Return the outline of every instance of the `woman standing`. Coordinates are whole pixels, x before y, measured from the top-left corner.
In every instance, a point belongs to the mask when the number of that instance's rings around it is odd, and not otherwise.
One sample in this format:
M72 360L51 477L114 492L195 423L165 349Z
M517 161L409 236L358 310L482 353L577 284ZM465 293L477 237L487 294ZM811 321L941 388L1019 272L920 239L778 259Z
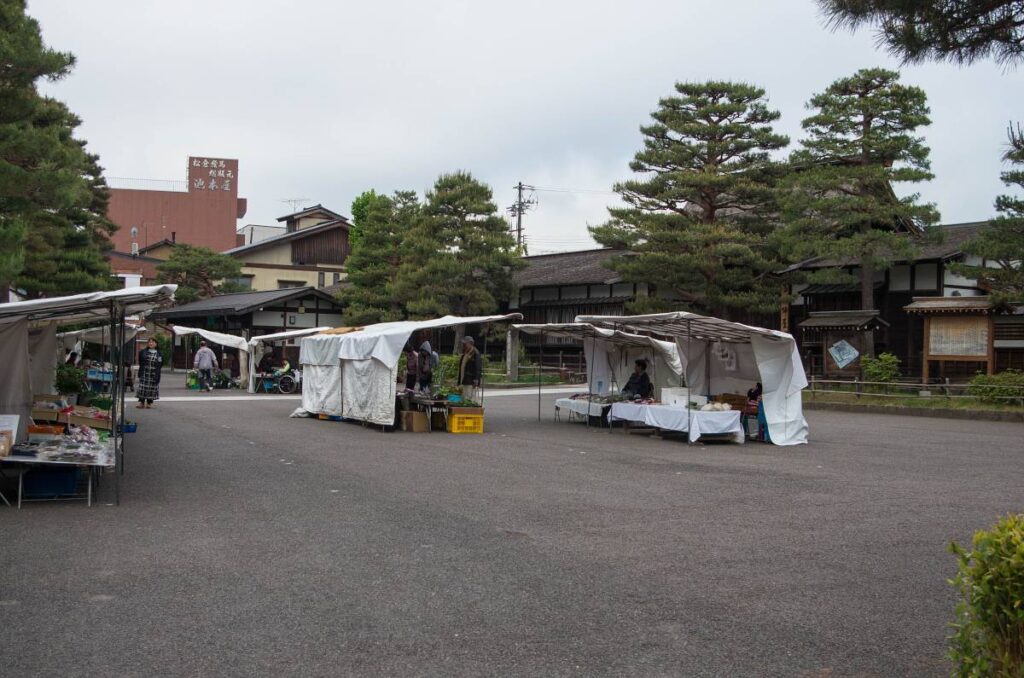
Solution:
M159 399L159 385L163 360L161 354L157 348L156 338L150 338L147 343L147 347L139 352L139 369L136 395L139 401L138 408L151 408L154 401Z

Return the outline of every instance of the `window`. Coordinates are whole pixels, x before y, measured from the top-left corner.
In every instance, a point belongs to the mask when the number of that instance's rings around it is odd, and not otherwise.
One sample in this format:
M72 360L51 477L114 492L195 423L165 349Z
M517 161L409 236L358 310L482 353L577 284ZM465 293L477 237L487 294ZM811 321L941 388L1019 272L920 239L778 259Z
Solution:
M319 272L318 275L318 287L324 287L326 283L326 276L325 272Z
M295 288L300 287L304 287L306 283L302 281L286 280L278 280L278 288L281 289Z

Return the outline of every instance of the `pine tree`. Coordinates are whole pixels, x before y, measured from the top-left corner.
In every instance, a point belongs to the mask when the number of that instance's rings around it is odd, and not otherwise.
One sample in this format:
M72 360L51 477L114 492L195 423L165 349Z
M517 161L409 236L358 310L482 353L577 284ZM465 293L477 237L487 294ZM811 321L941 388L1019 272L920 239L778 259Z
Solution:
M241 263L230 255L219 253L208 248L179 244L174 247L169 259L157 266L160 282L179 285L174 297L178 303L187 303L221 293L236 291L231 281L241 275Z
M53 211L37 211L29 217L30 228L26 236L24 268L16 280L16 286L31 297L70 294L111 288L117 285L104 254L111 248L109 237L117 227L107 218L108 189L96 156L85 151L85 143L71 136L80 121L60 102L48 100L49 110L56 116L64 116L63 128L56 122L46 124L53 129L61 129L62 142L67 148L66 168L81 167L77 172L81 181L77 196L72 204Z
M29 295L99 290L109 285L107 265L96 259L105 251L109 222L96 216L103 190L99 167L73 134L80 121L59 102L39 95L36 85L40 79L57 80L65 76L75 63L72 55L51 50L43 44L38 23L26 15L24 0L0 0L0 289L5 290L15 281L25 284Z
M855 29L863 25L876 26L880 43L887 45L891 53L907 62L920 62L928 60L948 60L957 63L968 63L992 55L997 61L1010 64L1024 60L1024 0L819 0L819 4L833 25Z
M350 286L339 295L345 306L345 323L351 325L362 325L403 319L405 315L404 305L395 292L395 279L402 261L401 245L410 229L420 216L421 206L414 191L399 191L389 197L366 191L358 198L359 206L353 203L353 218L361 227L361 237L353 244L351 254L346 261L347 282Z
M893 183L914 183L930 179L928 149L915 131L930 122L924 90L899 84L899 73L880 69L863 69L851 77L838 80L808 103L815 112L802 123L808 137L802 142L803 148L792 155L793 170L787 178L781 200L788 226L779 234L780 248L794 260L824 257L860 266L861 309L874 309L874 274L913 254L914 242L907 234L922 234L939 219L934 204L920 204L916 194L899 199L892 190Z
M498 310L500 299L507 299L511 292L513 271L523 266L519 258L519 251L504 219L498 215L491 189L466 172L441 175L427 195L422 216L410 230L402 246L402 262L395 283L396 294L405 301L409 316L422 318L451 314L459 315L488 314Z
M73 203L65 193L67 178L61 174L61 164L52 162L61 155L61 143L51 129L37 124L41 119L40 108L45 108L46 101L35 88L39 79L58 80L70 72L75 60L72 55L55 51L44 46L37 21L25 14L25 0L0 0L0 130L0 292L6 300L7 289L25 264L25 244L31 216L46 208L61 208Z
M352 252L361 240L369 207L380 196L372 189L365 191L354 199L351 205L352 225L349 230L349 244Z
M629 166L643 176L614 186L628 207L610 209L611 221L590 231L602 245L631 250L628 255L612 259L609 265L627 281L652 283L659 291L671 293L691 309L726 316L730 310L775 311L783 299L781 284L773 274L781 267L769 248L769 236L775 228L774 186L778 169L771 161L770 153L788 146L788 138L773 131L772 124L781 116L766 105L764 89L748 84L728 82L676 83L677 96L664 97L651 115L654 124L641 127L645 143ZM672 302L656 301L643 310L653 310Z
M980 284L990 289L992 296L1001 301L1024 301L1024 196L1001 195L996 200L996 208L1000 215L980 230L976 237L964 245L963 252L981 257L986 260L987 266L974 266L956 263L952 270L963 276L977 279ZM1013 164L1014 168L1002 173L1001 178L1005 185L1024 189L1024 131L1011 129L1009 133L1010 147L1004 156L1005 160Z

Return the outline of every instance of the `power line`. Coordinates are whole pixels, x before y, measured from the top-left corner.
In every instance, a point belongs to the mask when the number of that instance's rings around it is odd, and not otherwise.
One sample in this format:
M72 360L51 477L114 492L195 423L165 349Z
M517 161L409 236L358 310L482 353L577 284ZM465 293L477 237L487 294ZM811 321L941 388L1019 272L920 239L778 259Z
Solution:
M619 195L614 191L591 189L585 189L558 187L548 187L534 186L532 190L544 192L567 193L606 195Z

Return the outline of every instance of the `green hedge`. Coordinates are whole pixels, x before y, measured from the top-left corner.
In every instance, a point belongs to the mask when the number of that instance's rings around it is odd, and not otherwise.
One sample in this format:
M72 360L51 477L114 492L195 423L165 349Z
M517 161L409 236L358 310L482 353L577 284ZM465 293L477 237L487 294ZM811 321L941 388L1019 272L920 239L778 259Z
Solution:
M958 573L951 583L957 588L960 595L954 632L950 639L949 657L956 663L955 675L965 678L997 677L1002 678L1019 678L1024 675L1024 515L1009 515L987 531L978 531L973 538L971 551L952 542L950 549L958 558Z
M986 402L990 402L1007 404L1012 403L1012 398L1019 398L1024 399L1024 371L1009 369L993 375L980 374L973 378L969 385L968 392Z

